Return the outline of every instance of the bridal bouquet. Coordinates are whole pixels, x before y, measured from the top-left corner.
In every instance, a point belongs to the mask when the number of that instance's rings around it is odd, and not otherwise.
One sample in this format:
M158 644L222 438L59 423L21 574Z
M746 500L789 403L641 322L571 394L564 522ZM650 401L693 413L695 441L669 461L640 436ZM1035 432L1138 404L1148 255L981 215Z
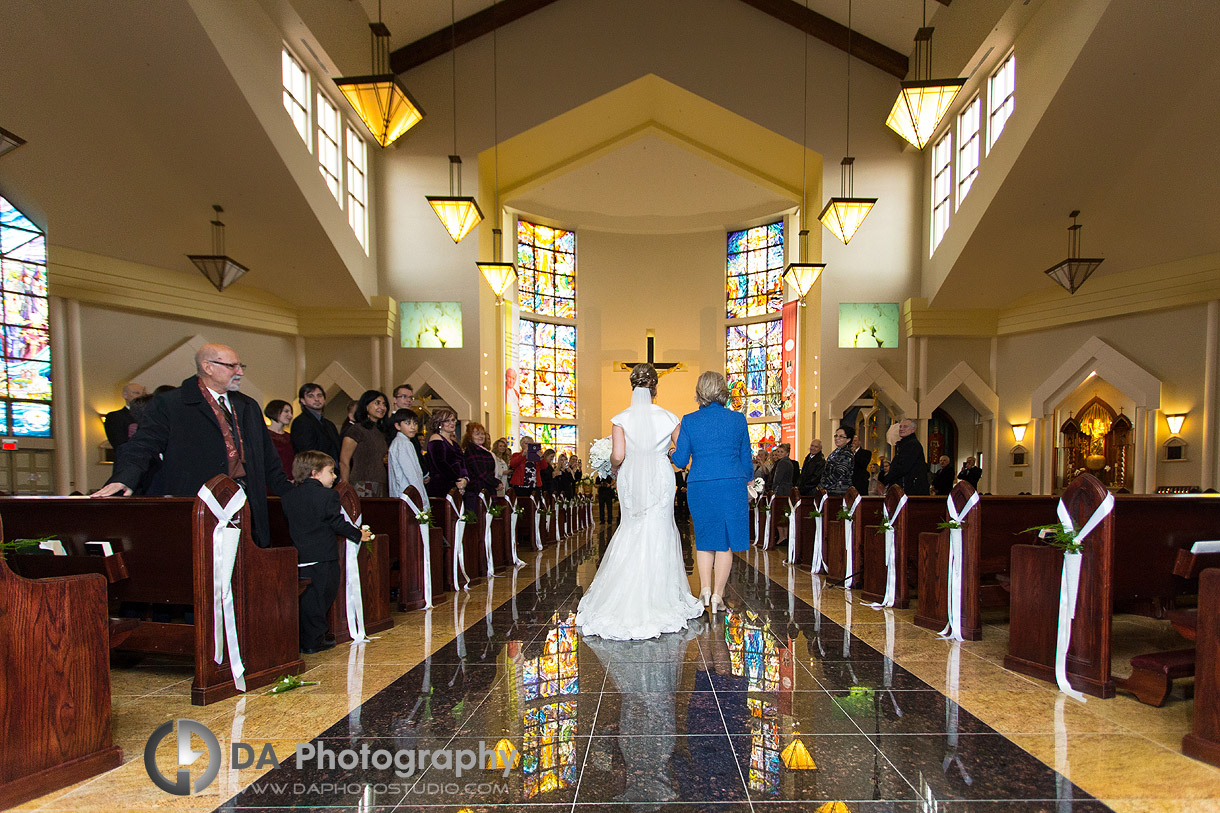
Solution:
M751 499L756 499L765 493L766 487L764 479L760 477L755 479L747 484L747 490Z
M589 463L591 468L599 475L604 478L609 477L611 472L610 456L612 451L612 440L608 435L591 443Z

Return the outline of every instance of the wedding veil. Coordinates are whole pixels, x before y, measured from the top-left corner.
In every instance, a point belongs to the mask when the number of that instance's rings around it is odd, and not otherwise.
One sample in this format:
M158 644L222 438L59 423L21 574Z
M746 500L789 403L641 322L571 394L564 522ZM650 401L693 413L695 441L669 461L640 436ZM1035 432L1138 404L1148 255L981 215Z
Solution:
M620 500L633 517L640 517L664 500L666 487L672 492L673 484L672 469L666 460L662 467L650 458L656 455L655 447L663 428L659 423L660 412L652 407L653 402L650 388L638 387L633 390L631 402L624 426L626 438L626 456L619 479Z

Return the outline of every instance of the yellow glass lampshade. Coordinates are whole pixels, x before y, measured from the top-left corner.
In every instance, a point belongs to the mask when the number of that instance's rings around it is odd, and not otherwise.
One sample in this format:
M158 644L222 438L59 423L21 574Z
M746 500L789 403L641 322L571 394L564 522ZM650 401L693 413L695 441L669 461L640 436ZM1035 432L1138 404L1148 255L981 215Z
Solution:
M875 198L832 197L819 215L819 219L844 245L848 244L877 201Z
M471 197L441 196L426 196L427 200L456 244L483 220L483 215L475 199Z
M516 267L512 264L495 262L478 262L477 264L482 274L497 297L498 302L502 298L504 293L517 275Z
M1165 416L1168 427L1172 435L1180 435L1186 414L1172 414Z
M850 808L843 802L827 802L823 804L816 809L815 813L851 813Z
M962 78L903 82L886 124L911 144L920 149L924 148L949 109L954 99L966 82Z
M335 83L379 144L384 147L392 143L421 121L424 115L422 110L392 73L335 79Z
M520 765L521 761L521 757L520 753L507 738L502 738L496 745L494 750L497 755L495 769L503 771L508 768L517 769Z
M792 770L816 770L817 767L812 756L799 737L794 737L792 741L781 753L781 759L786 768Z
M1013 424L1011 428L1016 442L1019 443L1023 442L1027 430L1028 424Z
M802 300L817 281L826 266L825 264L801 263L790 263L787 267L783 279L795 289Z

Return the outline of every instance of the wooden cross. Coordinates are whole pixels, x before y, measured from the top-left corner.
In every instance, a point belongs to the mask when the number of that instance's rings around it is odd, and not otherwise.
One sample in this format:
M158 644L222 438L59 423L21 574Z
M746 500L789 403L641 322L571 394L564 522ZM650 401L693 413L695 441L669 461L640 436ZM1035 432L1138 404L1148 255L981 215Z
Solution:
M683 371L687 368L680 362L664 363L655 361L655 329L646 329L647 357L646 361L655 367L659 377L672 372ZM615 364L616 371L630 372L639 361L620 361Z

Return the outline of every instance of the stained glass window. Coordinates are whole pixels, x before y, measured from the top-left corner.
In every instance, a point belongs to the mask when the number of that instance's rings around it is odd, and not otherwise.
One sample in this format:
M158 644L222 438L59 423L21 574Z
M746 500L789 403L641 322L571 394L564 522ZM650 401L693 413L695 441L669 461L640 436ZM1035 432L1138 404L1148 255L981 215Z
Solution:
M735 318L755 316L781 312L783 303L784 238L783 221L727 233L727 318Z
M748 424L748 429L751 446L755 448L770 448L779 442L781 427L779 422L768 422L764 423L754 423Z
M44 233L0 195L0 286L3 296L2 342L4 363L0 368L0 430L5 434L27 437L51 437L51 397L49 311L47 295L46 244Z
M575 232L518 220L517 252L519 304L522 309L541 315L572 319L576 319L576 236Z
M577 777L577 766L575 758L575 739L577 727L577 704L575 700L559 700L565 696L575 696L578 692L578 640L574 613L569 613L565 619L554 615L552 628L548 630L542 653L539 657L524 661L521 668L522 698L526 702L543 700L527 707L523 714L522 762L524 789L527 796L532 797L575 784Z
M780 414L782 387L782 323L780 319L747 324L729 325L726 330L726 377L730 393L730 407L745 414L750 419Z
M521 369L520 382L522 416L538 418L576 419L576 326L521 319L519 344Z
M558 424L523 422L518 439L527 436L531 437L545 449L554 449L559 453L576 454L576 426L572 424Z

